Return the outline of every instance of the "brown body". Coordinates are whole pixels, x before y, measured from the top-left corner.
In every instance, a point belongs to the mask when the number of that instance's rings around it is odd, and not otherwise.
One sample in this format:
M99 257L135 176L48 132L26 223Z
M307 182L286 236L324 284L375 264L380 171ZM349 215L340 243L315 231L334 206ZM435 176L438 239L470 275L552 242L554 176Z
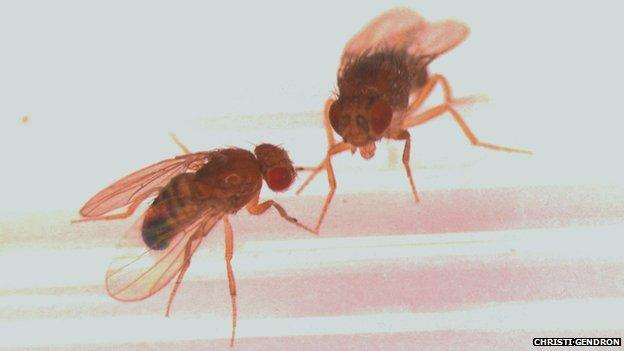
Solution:
M152 249L159 250L166 248L171 236L177 233L209 207L221 208L225 213L233 214L250 202L262 186L262 175L260 166L254 154L246 150L233 148L211 152L211 156L206 163L194 173L184 173L176 176L163 188L145 213L142 228L142 236L146 245Z
M379 140L384 137L390 137L399 131L407 109L409 105L409 99L426 84L428 78L427 65L434 58L430 56L413 57L402 51L388 50L382 50L373 54L347 57L343 67L339 71L337 79L338 94L330 109L330 121L334 130L347 142L355 146L362 147ZM390 118L384 121L377 121L371 111L375 104L385 107L390 114ZM342 126L347 125L351 123L353 128L347 132Z
M429 56L413 57L401 51L386 50L367 56L357 56L348 58L347 62L338 74L337 83L339 91L338 102L345 99L364 97L373 98L380 98L388 101L392 108L398 110L405 110L408 105L409 96L411 92L424 86L428 79L427 65L433 58Z
M98 193L85 204L80 211L83 221L121 219L130 216L142 202L151 196L157 195L138 223L128 231L120 245L124 249L111 265L106 275L106 287L109 294L116 299L124 301L142 300L158 292L175 278L175 283L169 298L166 311L167 316L175 295L194 253L204 238L219 221L223 221L225 233L225 259L232 306L232 329L230 345L234 342L237 315L236 298L236 285L231 262L233 255L233 231L227 216L245 207L252 215L260 215L272 207L276 209L282 218L310 232L315 232L288 215L284 208L272 200L258 202L263 181L274 191L285 191L293 182L296 174L286 151L274 145L266 144L257 145L253 153L239 148L228 148L207 152L189 153L184 145L179 144L187 154L159 162L128 175ZM137 254L136 249L144 244L148 246L148 251ZM125 207L127 211L117 214L109 213Z
M441 75L428 73L428 66L434 59L457 46L468 36L469 30L467 26L459 22L451 20L429 23L413 11L405 8L396 8L376 17L345 45L337 75L338 90L335 96L326 101L324 113L324 121L329 147L325 157L297 191L298 195L321 170L326 170L330 188L314 230L319 230L332 199L337 185L331 161L334 155L347 151L359 151L363 158L369 159L374 156L377 142L383 138L405 142L402 159L414 199L419 202L409 163L410 159L411 137L408 129L448 113L452 116L473 145L503 151L530 153L528 151L480 142L454 107L467 101L453 98L449 82ZM421 107L436 85L441 85L444 95L444 102L421 112ZM342 138L343 142L336 142L334 132Z

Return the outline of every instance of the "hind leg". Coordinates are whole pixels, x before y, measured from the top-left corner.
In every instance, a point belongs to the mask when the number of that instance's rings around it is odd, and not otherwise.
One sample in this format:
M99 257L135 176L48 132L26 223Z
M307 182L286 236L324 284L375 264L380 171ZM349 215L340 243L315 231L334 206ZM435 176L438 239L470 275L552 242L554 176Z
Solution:
M449 112L464 134L469 140L472 145L499 151L532 154L532 152L528 150L507 147L480 141L469 127L463 118L453 107L454 99L453 99L450 85L444 75L432 75L417 99L411 103L406 114L408 116L404 121L402 125L402 129L408 129L414 126L422 124L442 115L447 112ZM432 91L436 84L440 84L443 89L445 102L440 105L431 108L419 114L413 115L415 113Z
M181 283L186 272L190 265L192 254L193 254L192 249L193 242L196 240L201 240L203 233L203 226L201 226L189 239L186 245L183 253L184 257L183 259L183 263L178 274L173 288L170 294L167 305L165 315L167 318L170 314L172 303Z

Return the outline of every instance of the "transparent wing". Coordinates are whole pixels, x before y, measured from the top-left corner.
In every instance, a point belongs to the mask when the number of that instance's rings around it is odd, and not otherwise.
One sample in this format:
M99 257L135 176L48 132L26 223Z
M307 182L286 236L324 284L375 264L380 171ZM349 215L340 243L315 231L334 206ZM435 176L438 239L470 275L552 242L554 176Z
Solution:
M343 54L342 63L348 62L352 57L362 55L369 52L373 53L377 49L391 49L404 50L413 55L439 55L453 48L463 41L469 33L468 27L462 23L450 20L433 23L429 23L415 12L406 8L395 8L384 13L374 19L354 36L346 45Z
M190 259L204 237L222 217L224 213L217 204L209 204L198 216L191 220L186 225L179 227L178 232L172 235L166 248L162 250L145 249L145 245L142 239L142 225L144 216L142 216L126 234L120 243L119 247L120 251L118 256L114 258L106 274L106 287L108 292L113 298L124 301L134 301L144 299L158 292L174 278L186 262Z
M129 175L119 180L106 188L102 190L93 197L81 208L80 213L83 217L95 217L103 215L109 212L126 206L136 200L141 200L157 192L168 183L170 179L179 174L184 172L190 168L200 165L208 161L212 152L200 152L192 154L183 155L148 166Z
M373 48L382 44L389 47L399 47L404 46L404 43L419 30L426 28L427 22L415 12L406 8L396 8L386 12L375 18L349 40L345 46L344 51L344 55L349 55L358 56Z
M466 39L470 32L469 28L464 24L460 22L451 20L446 20L429 24L425 30L420 31L414 36L414 40L407 48L407 52L412 55L426 55L437 56L443 54L457 46Z

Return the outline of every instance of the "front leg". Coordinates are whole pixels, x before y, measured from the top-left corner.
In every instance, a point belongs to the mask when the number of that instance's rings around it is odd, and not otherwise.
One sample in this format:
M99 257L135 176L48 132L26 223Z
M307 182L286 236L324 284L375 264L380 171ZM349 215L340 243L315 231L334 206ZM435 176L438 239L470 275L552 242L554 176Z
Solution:
M315 231L318 232L326 214L328 210L330 204L332 200L337 186L335 176L331 162L331 156L333 156L329 153L325 160L324 165L327 173L329 186L330 188L325 200L321 213L315 228Z
M299 222L296 218L289 216L285 209L278 203L273 200L267 200L261 203L260 204L259 199L260 193L258 192L254 198L246 207L248 212L253 215L260 215L266 212L270 207L274 207L278 212L282 218L311 233L317 235L317 231L314 230Z
M419 197L414 183L411 169L410 164L411 138L410 133L405 130L401 130L398 134L393 137L394 139L399 140L403 140L405 141L402 160L414 198L416 202L419 202Z
M331 157L337 154L351 149L352 145L345 142L341 142L336 144L329 149L325 158L321 164L316 168L314 173L308 177L301 187L297 192L297 195L321 169L325 169L327 173L330 190L326 197L322 210L314 231L317 234L323 221L332 199L336 188L336 183L335 176L331 162Z
M326 137L328 142L328 147L332 147L336 142L335 143L334 133L329 117L329 111L332 104L337 100L330 98L328 99L327 99L325 104L324 107L323 119L324 127L326 133Z
M328 150L332 149L336 143L334 135L334 132L329 119L329 110L331 106L335 101L334 99L330 98L326 101L324 108L323 117L323 122L327 140L328 144ZM312 172L301 185L296 192L298 196L303 190L316 176L324 167L325 162L323 160L318 166L314 167L304 167L300 166L294 168L298 171L312 171Z
M326 161L334 155L338 154L351 149L351 145L344 142L339 142L341 143L335 144L328 149L326 156L323 160L317 167L311 168L312 172L295 192L298 196L303 190L316 176L320 171L326 168ZM308 170L308 168L302 167L297 167L296 169L297 171L304 170Z

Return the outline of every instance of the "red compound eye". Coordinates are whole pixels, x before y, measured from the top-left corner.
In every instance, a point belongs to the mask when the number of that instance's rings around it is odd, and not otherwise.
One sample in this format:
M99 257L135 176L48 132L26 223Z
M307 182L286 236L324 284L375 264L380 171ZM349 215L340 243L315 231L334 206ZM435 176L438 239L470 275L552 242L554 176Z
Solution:
M291 184L293 180L293 174L287 167L279 167L274 167L268 170L266 176L266 181L268 185L272 190L277 191L283 191L287 189Z
M380 134L384 132L388 127L391 121L393 112L390 106L385 102L381 100L377 100L373 105L370 111L371 121L371 126L373 130L376 134Z
M328 112L329 116L330 123L335 131L340 134L342 130L343 128L344 130L344 121L342 121L346 118L342 116L342 110L340 106L337 102L338 101L334 101L331 105ZM348 118L347 121L348 123Z

